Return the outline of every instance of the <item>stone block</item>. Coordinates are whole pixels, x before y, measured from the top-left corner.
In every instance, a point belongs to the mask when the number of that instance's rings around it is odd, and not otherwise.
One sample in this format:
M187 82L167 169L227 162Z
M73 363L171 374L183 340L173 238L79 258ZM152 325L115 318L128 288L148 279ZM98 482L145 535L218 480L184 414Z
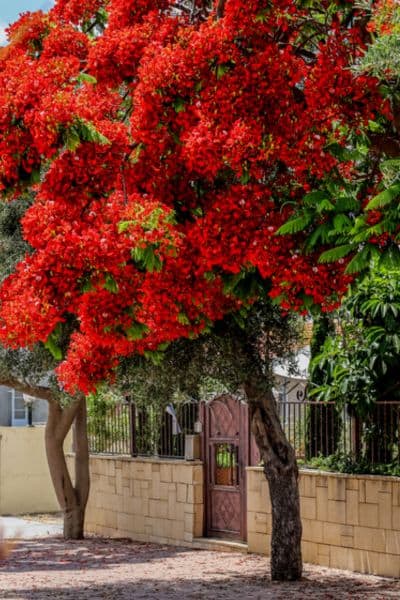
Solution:
M310 563L316 563L318 554L318 545L317 543L305 541L303 539L302 544L302 556L304 561Z
M400 482L395 481L397 482L392 482L392 505L395 506L400 506Z
M166 519L168 515L168 504L166 501L150 499L149 502L149 516L152 517L161 518Z
M267 499L260 493L249 491L247 498L247 510L258 512L265 512L265 513L269 512L268 507Z
M123 513L118 513L117 516L117 527L120 532L122 530L131 532L134 531L133 524L133 517L131 514Z
M331 500L341 501L345 501L346 497L346 482L345 478L333 476L328 476L328 499Z
M316 519L316 498L312 497L302 496L300 500L301 516L306 519Z
M196 537L202 537L204 532L204 513L203 506L201 505L197 505L196 507L196 511L194 515L193 530L193 536ZM180 523L182 522L181 520Z
M325 544L340 546L341 542L341 525L336 523L332 523L324 522L323 525L323 540Z
M378 504L369 504L359 503L359 525L367 527L378 527Z
M248 552L262 554L266 555L270 555L270 547L271 541L270 536L263 534L253 532L248 535Z
M151 469L153 476L153 478L156 473L160 473L160 463L152 463L151 468Z
M316 494L316 479L315 475L311 474L307 474L305 471L300 473L299 483L300 495L303 497L307 497L314 498Z
M359 503L365 503L366 501L366 481L364 480L359 480Z
M336 546L351 546L353 543L353 535L354 533L353 526L347 525L343 525L335 523L331 523L325 522L323 525L323 540L325 544Z
M400 530L400 507L394 506L392 508L392 528L395 530Z
M316 477L316 487L327 487L328 485L328 476L324 475L319 475L317 476Z
M203 484L204 482L204 474L203 465L196 465L192 467L193 471L193 476L192 474L194 484Z
M318 544L317 547L317 564L324 566L329 566L330 564L330 548L328 545L324 544Z
M149 498L156 500L158 500L161 498L160 487L160 477L159 472L155 472L154 474L153 472L153 478L150 483L149 490Z
M328 500L327 513L327 521L337 523L345 523L346 519L346 502L338 500Z
M346 490L358 490L359 488L359 481L356 477L350 476L352 477L347 477L345 478L346 484Z
M189 486L192 488L194 497L193 496L193 500L194 504L203 504L204 501L203 486L202 484L194 484L194 486Z
M184 526L184 530L185 532L189 532L193 534L194 524L194 515L192 514L184 513L183 518Z
M344 548L335 546L330 546L330 567L341 569L348 569L349 561L349 556L352 550L352 549L348 548Z
M317 486L316 491L316 501L317 521L326 521L328 517L328 491L327 487L321 487Z
M391 554L380 554L378 558L378 567L377 574L383 576L394 577L398 578L400 575L400 562L399 557Z
M365 483L366 489L366 494L365 501L368 503L378 503L378 496L380 488L381 483L379 480L367 479Z
M391 493L383 492L378 492L378 526L381 528L390 530L392 527L392 498Z
M324 541L323 534L323 522L318 521L316 520L302 519L303 529L303 539L310 542L318 543Z
M260 486L263 476L262 472L256 471L247 467L246 472L246 479L247 493L253 492L260 493Z
M346 523L349 524L355 525L359 524L359 516L358 485L356 489L346 489Z
M115 531L117 527L117 512L116 512L112 510L104 510L104 523L105 527L114 529Z
M160 481L163 482L171 482L172 480L172 465L170 464L160 464Z
M123 493L122 471L121 468L117 468L117 464L116 466L115 477L115 490L117 494L122 495Z
M264 513L252 513L253 517L253 521L251 525L252 531L256 533L267 534L271 533L271 516Z
M107 509L108 510L120 510L122 509L123 497L116 494L105 494L103 498L102 503L103 508Z
M354 547L363 550L368 550L378 552L384 552L386 544L385 537L385 532L382 530L370 527L354 526Z
M385 531L386 543L386 553L397 555L400 564L400 531Z
M180 483L184 483L191 484L193 481L193 476L192 467L189 465L174 464L172 466L172 482Z
M187 493L188 487L193 487L191 486L186 485L188 484L177 483L176 494L177 502L184 502L184 504L187 500Z

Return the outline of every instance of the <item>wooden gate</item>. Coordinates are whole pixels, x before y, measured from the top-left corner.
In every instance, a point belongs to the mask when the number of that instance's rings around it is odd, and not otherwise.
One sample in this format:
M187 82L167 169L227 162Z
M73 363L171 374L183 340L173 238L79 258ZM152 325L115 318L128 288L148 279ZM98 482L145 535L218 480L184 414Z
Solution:
M203 405L203 432L206 496L206 535L210 537L232 538L245 541L247 536L246 525L246 475L245 468L249 463L249 433L247 404L231 396L223 395Z

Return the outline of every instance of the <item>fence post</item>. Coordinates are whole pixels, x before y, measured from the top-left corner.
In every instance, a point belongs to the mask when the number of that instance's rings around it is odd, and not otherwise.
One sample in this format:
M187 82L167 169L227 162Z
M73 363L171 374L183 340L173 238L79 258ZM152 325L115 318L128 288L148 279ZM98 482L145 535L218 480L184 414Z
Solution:
M136 408L135 403L131 401L129 405L130 407L130 413L129 411L130 417L130 453L132 457L137 456L136 432Z

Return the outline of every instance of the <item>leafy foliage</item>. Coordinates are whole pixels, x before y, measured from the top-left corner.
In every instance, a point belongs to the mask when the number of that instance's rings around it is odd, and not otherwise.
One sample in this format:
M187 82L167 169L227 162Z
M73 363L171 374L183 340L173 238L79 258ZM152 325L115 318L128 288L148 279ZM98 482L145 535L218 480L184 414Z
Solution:
M310 394L320 400L334 401L340 404L351 403L359 414L367 414L376 401L383 399L391 400L399 397L400 390L398 382L398 367L400 359L400 323L398 317L400 309L400 271L385 271L375 270L347 296L337 314L337 331L329 336L325 342L319 355L314 358L311 367L311 381L318 380L319 384L310 390Z

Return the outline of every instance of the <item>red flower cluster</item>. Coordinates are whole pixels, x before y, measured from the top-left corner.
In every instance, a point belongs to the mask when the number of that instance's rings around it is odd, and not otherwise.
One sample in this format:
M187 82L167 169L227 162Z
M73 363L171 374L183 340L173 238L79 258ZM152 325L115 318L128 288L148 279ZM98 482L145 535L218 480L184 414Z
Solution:
M274 234L291 212L291 206L338 165L326 146L334 140L341 143L347 127L362 126L376 110L384 110L375 79L356 77L348 67L358 55L364 37L356 24L351 30L343 16L327 0L323 3L329 16L324 27L294 1L226 0L223 16L201 10L197 19L176 7L172 0L59 0L49 13L26 14L10 30L10 44L0 53L0 189L11 199L25 189L32 191L33 202L22 221L24 235L33 249L0 288L0 341L15 347L46 341L57 325L74 316L78 325L57 374L67 390L91 391L100 379L111 378L120 357L136 352L154 351L179 337L196 335L242 303L223 285L227 277L255 269L272 287L270 296L279 297L283 308L302 310L305 296L329 309L349 283L339 263L334 269L318 265L316 256L301 255L302 233L283 239ZM346 172L350 177L354 166L348 162Z

